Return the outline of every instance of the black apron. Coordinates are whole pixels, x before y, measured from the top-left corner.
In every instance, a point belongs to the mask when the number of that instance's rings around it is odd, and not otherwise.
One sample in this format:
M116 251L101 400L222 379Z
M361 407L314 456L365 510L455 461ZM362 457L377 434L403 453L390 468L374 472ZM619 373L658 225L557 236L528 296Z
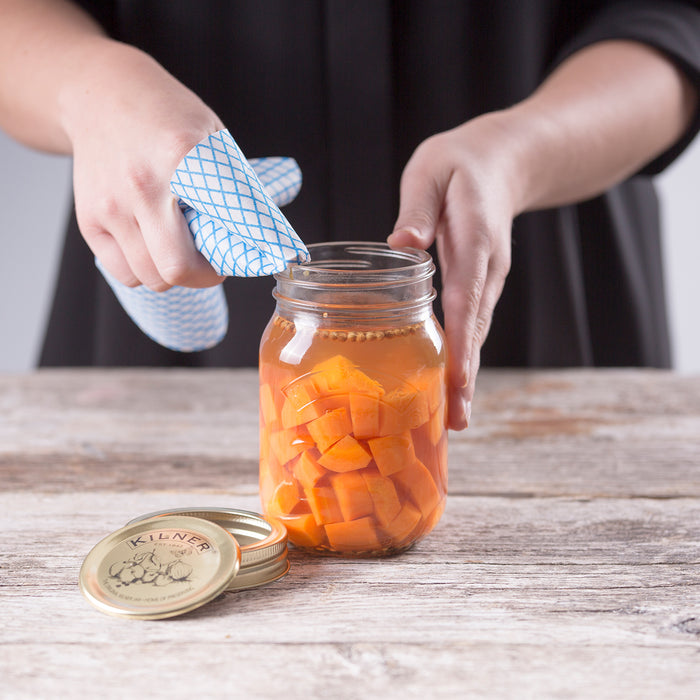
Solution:
M146 50L216 111L247 156L288 155L299 161L304 177L302 192L284 212L305 243L329 240L384 240L391 231L398 211L398 182L405 163L422 139L488 111L507 107L528 96L556 64L578 48L602 39L629 38L652 44L674 58L700 90L700 12L694 3L655 2L511 1L262 0L258 1L127 0L112 2L81 2L102 21L109 34ZM652 179L684 149L699 128L697 118L681 141L631 179L602 196L578 205L520 215L513 224L512 268L481 355L484 366L670 366L670 354L662 266L658 206ZM69 222L54 301L40 362L43 366L256 366L259 339L273 309L272 279L228 279L225 284L230 316L229 334L218 347L189 355L164 349L144 335L126 315L95 268L91 252L80 236L74 214Z

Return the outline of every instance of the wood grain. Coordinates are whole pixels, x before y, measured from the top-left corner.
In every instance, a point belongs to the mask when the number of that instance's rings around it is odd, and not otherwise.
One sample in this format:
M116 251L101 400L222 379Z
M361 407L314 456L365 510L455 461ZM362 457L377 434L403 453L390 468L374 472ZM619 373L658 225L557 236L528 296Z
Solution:
M257 375L247 370L54 370L0 377L0 511L2 518L0 572L0 698L178 697L305 698L696 698L700 690L700 379L665 372L620 370L481 373L471 429L450 436L450 493L446 513L434 532L403 555L387 559L351 560L312 557L292 550L290 575L268 587L225 594L198 611L168 621L138 622L104 616L91 608L78 592L77 575L84 556L97 541L141 513L169 507L204 505L257 509Z

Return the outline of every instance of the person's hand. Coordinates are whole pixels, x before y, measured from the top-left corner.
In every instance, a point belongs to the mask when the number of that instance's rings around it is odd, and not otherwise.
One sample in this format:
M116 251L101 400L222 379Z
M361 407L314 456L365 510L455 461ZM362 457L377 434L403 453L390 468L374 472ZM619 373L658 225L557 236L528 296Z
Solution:
M149 56L132 47L99 37L93 41L91 60L82 66L62 95L62 125L71 142L74 161L74 189L77 219L81 232L94 254L114 277L128 286L143 284L152 290L161 291L173 285L201 287L216 285L221 279L194 246L193 238L169 186L170 178L183 156L202 139L224 126L215 113Z
M505 122L499 114L490 114L473 120L455 129L429 138L418 147L404 169L401 181L399 216L388 242L392 247L409 246L425 249L436 241L442 278L442 301L448 357L448 427L459 431L468 425L480 357L480 349L486 338L495 306L510 268L511 227L516 208L517 179L509 144L511 139Z

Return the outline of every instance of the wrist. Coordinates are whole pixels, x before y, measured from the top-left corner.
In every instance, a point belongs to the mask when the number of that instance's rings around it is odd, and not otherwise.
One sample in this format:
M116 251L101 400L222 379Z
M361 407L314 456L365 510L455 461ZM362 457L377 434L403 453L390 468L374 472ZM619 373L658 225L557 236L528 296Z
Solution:
M118 100L118 88L125 72L138 71L140 67L134 63L139 58L134 54L142 54L142 60L149 60L147 56L137 49L104 36L91 36L83 38L73 46L70 54L67 58L69 79L65 80L59 87L56 95L59 124L71 146L75 145L76 138L95 122L97 109L106 111L123 109L126 105L115 104Z
M513 216L531 210L539 208L548 200L556 178L557 164L560 158L569 159L562 141L556 124L547 119L546 114L541 114L536 106L526 101L491 115L498 125L502 146L505 151L503 172L511 197ZM574 167L575 163L569 163L569 167Z
M511 108L487 113L467 122L464 126L470 133L470 139L475 145L476 150L474 154L484 165L484 174L489 175L495 173L498 180L498 184L514 217L532 207L537 201L543 186L543 179L546 174L545 139L542 133L546 128L530 115L525 115L520 105Z

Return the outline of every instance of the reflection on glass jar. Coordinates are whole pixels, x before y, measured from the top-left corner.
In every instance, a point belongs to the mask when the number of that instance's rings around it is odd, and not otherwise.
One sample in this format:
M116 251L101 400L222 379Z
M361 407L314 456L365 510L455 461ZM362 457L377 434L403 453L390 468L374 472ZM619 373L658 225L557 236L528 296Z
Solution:
M262 337L260 353L260 485L263 511L285 523L291 541L298 547L317 552L350 556L387 555L404 550L434 527L443 513L447 488L447 450L444 335L432 312L434 263L426 252L410 249L392 250L383 244L337 243L310 245L311 261L276 275L276 310Z

